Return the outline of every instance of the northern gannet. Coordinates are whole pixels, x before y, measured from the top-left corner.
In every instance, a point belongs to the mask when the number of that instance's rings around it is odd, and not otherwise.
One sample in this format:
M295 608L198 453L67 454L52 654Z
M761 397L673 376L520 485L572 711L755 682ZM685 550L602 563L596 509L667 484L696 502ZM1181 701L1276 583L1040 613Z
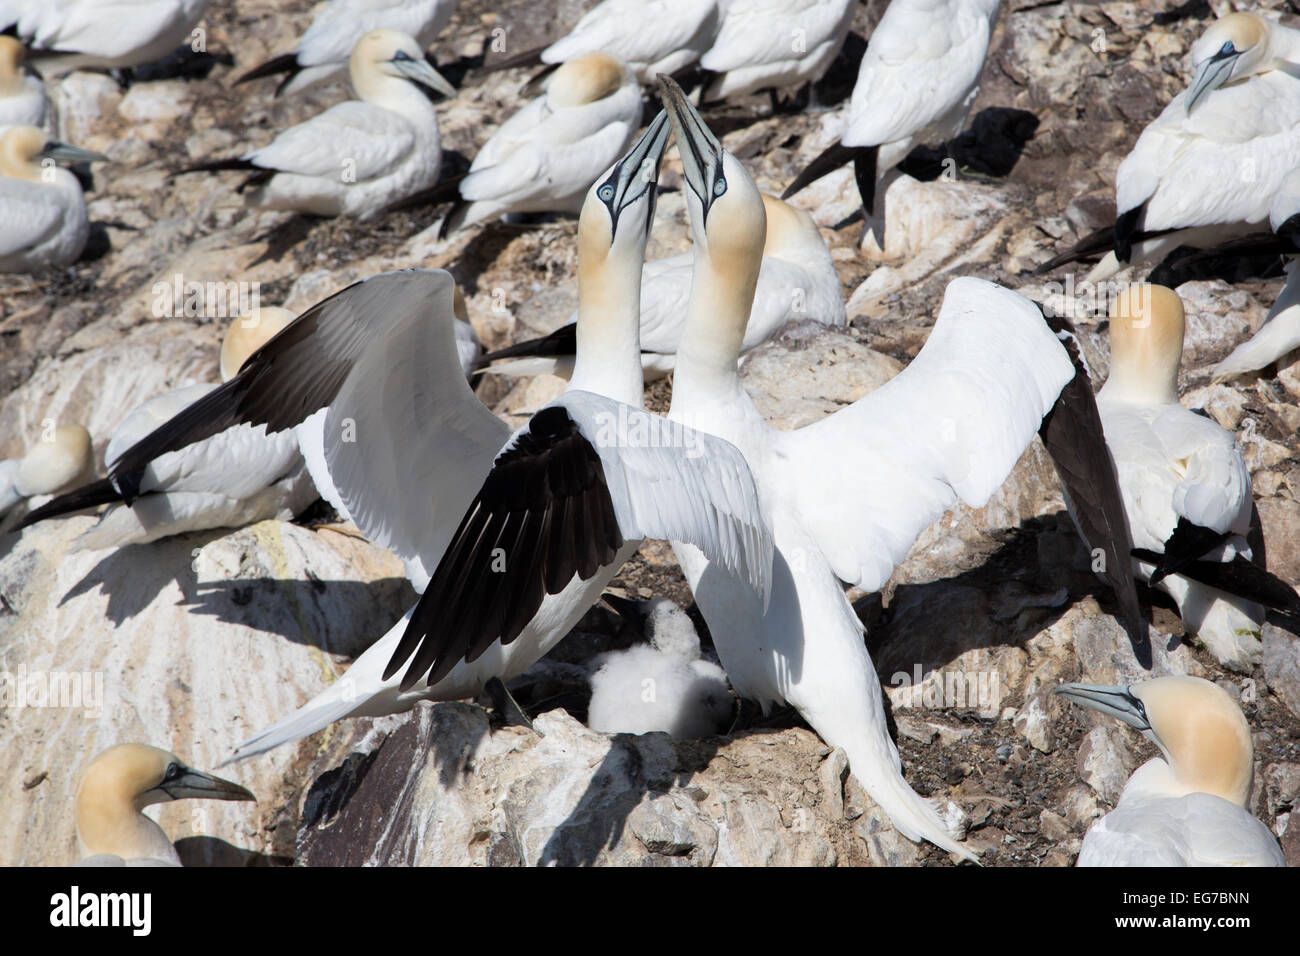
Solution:
M182 799L206 799L256 801L255 796L244 787L189 767L175 755L155 747L135 743L114 745L97 755L87 767L76 792L76 829L82 857L78 866L182 866L178 853L160 826L141 812L147 806Z
M702 103L763 90L775 90L815 82L827 71L847 39L855 5L854 0L721 0L722 20L713 44L699 60L701 68L715 74L701 94Z
M1086 834L1077 863L1079 867L1161 866L1286 866L1278 841L1266 826L1248 811L1253 775L1253 746L1250 727L1237 704L1220 686L1196 677L1162 677L1127 687L1080 684L1061 684L1054 691L1083 706L1113 716L1132 726L1159 747L1162 755L1146 762L1129 779L1114 810L1097 821Z
M57 426L49 433L48 440L38 440L23 457L0 461L0 518L6 514L21 501L39 495L56 494L89 478L93 473L94 461L90 435L83 426L76 425Z
M783 701L794 705L828 745L845 749L853 773L903 834L972 859L972 854L953 839L931 805L908 786L886 727L881 688L863 640L863 629L839 581L874 590L883 587L920 532L960 499L978 507L1001 485L1075 371L1072 362L1032 302L984 280L962 277L950 283L935 327L918 357L889 383L822 421L791 431L775 431L764 421L740 382L736 363L760 266L766 215L759 194L743 165L723 149L676 84L660 77L688 184L687 199L696 257L688 318L677 356L670 416L736 444L751 465L766 520L775 535L772 594L767 608L735 577L686 544L674 543L674 550L706 620L724 668L738 694L764 706Z
M439 233L444 236L469 224L514 213L551 211L578 212L592 183L631 146L643 113L640 88L630 68L614 57L597 52L567 62L550 76L544 94L531 101L503 123L476 155L468 174L458 182L458 200L445 218Z
M80 257L89 235L89 225L85 201L80 184L74 175L57 164L108 161L103 155L47 139L43 131L31 126L13 126L0 135L0 272L30 272L44 267L69 265Z
M27 515L22 526L108 503L98 522L75 539L70 550L96 550L150 542L176 534L216 528L239 527L269 518L292 518L319 497L299 451L298 438L292 430L268 435L262 426L237 425L194 445L160 456L149 464L139 492L128 508L110 479L94 481L58 497ZM114 430L104 455L109 471L135 443L215 389L209 383L186 386L152 398L134 409ZM231 322L220 352L220 369L223 382L232 379L247 358L295 318L288 310L265 306Z
M1177 377L1184 337L1184 310L1177 293L1159 285L1131 285L1118 295L1110 313L1111 373L1096 398L1107 442L1117 470L1132 539L1137 575L1173 597L1188 633L1197 634L1220 662L1248 670L1256 651L1266 605L1294 613L1300 610L1300 600L1294 590L1252 562L1248 540L1252 510L1251 477L1235 437L1210 419L1185 408L1178 402Z
M24 48L14 37L0 35L0 133L10 126L42 127L45 119L46 101L43 83L39 77L24 69Z
M862 60L840 139L811 162L782 194L785 199L851 160L867 223L883 220L883 195L899 173L896 167L918 145L952 141L962 130L979 89L979 82L1000 9L1000 0L892 0L874 31Z
M235 85L266 76L285 74L274 95L295 93L319 82L331 80L345 74L356 37L375 29L390 29L411 35L423 51L428 48L448 23L460 0L331 0L316 15L292 52L277 57L247 72L236 81Z
M250 170L255 174L240 187L256 186L249 199L256 206L327 216L345 215L367 220L436 181L441 167L441 144L435 109L416 84L453 97L456 90L426 61L421 47L411 36L390 30L374 30L363 35L354 47L349 61L351 80L359 99L342 103L278 135L270 144L236 158L203 163L184 171Z
M714 663L701 658L700 640L692 622L683 610L666 597L649 600L644 611L650 643L602 654L591 661L591 689L587 726L603 733L633 733L665 732L676 738L697 738L713 735L726 727L734 711L733 700L724 671Z
M763 344L789 321L814 320L833 326L844 326L847 320L840 282L828 249L809 214L773 197L763 195L768 225L756 295L741 349L742 353ZM694 254L689 252L645 263L641 292L641 337L642 363L648 381L672 371L686 316ZM517 344L483 356L484 372L509 375L571 374L576 312L569 324L544 337ZM514 359L494 365L485 364L503 359Z
M193 39L191 35L209 6L209 0L134 0L127 6L95 0L9 0L0 14L0 28L13 26L18 37L31 51L31 63L46 79L79 69L111 69L128 68L156 62Z
M1292 65L1300 61L1300 32L1271 22L1253 13L1232 13L1213 23L1193 47L1190 59L1197 72L1191 87L1176 96L1143 133L1116 173L1116 223L1081 240L1074 248L1037 268L1040 274L1081 258L1105 253L1084 281L1098 284L1125 268L1161 258L1180 246L1205 248L1257 230L1269 218L1270 204L1286 176L1300 165L1300 78Z
M591 53L607 53L625 62L640 82L651 82L658 73L675 73L693 64L713 45L720 27L719 0L604 0L585 14L567 35L540 51L540 61L545 64L558 65Z

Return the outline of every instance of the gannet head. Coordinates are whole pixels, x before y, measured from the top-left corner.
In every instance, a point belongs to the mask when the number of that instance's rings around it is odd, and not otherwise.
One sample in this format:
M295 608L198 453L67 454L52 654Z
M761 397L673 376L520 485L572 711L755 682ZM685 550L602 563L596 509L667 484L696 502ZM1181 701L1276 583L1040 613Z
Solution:
M41 440L28 450L21 462L15 486L17 491L26 497L55 493L89 479L93 473L94 461L91 438L86 429L79 425L68 425L55 428L49 441Z
M1177 377L1183 344L1185 321L1183 305L1177 293L1163 286L1147 284L1134 284L1121 291L1112 307L1110 317L1111 371L1106 384L1110 397L1142 403L1169 403L1177 401Z
M1261 17L1253 13L1235 12L1215 21L1193 45L1189 57L1191 65L1196 72L1185 102L1186 111L1189 115L1205 95L1233 79L1239 78L1270 68L1269 45L1271 25Z
M24 49L21 43L12 36L0 35L0 95L11 95L19 91L22 85L22 66L24 58Z
M157 825L141 816L140 811L150 805L187 798L254 801L254 795L241 786L188 767L175 755L155 747L133 743L113 746L97 755L86 769L76 793L76 821L78 836L89 853L116 855L128 860L157 853Z
M591 53L566 62L553 73L546 87L548 101L554 106L563 108L581 106L601 100L615 92L633 79L629 69L616 57L603 53Z
M802 247L824 248L824 244L815 222L807 212L763 192L761 197L765 212L767 229L764 254L779 254L780 250Z
M1079 684L1059 685L1055 691L1081 705L1115 717L1138 729L1159 747L1182 793L1207 792L1245 807L1249 798L1253 773L1253 747L1249 726L1239 707L1226 691L1205 679L1179 676L1157 678L1127 687Z
M430 65L417 41L409 35L396 30L378 29L364 34L354 46L349 63L351 81L359 96L364 100L380 95L386 80L394 78L414 82L450 97L456 96L456 89Z
M107 162L108 158L100 154L48 139L43 131L31 126L13 126L0 135L0 174L33 182L46 181L45 168L57 164L71 164L87 162Z
M453 313L456 318L463 322L468 323L469 319L466 301L459 285L456 285L453 290Z
M249 357L296 318L295 314L284 308L268 306L253 309L245 316L233 320L223 340L220 355L219 364L222 381L227 382L235 376Z

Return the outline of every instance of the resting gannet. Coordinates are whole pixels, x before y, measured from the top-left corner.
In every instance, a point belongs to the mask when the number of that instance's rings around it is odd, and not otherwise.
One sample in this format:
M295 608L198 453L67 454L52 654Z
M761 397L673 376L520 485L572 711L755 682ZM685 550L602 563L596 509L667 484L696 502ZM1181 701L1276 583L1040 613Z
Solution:
M256 206L327 216L345 215L367 220L436 181L440 171L441 146L435 109L416 83L452 97L456 90L426 61L420 45L408 35L391 30L375 30L364 34L354 47L349 61L352 84L360 100L343 102L279 134L271 143L237 158L202 163L184 171L254 170L254 175L240 187L256 186L249 199Z
M111 3L100 0L9 0L0 7L0 29L13 26L19 39L31 50L33 66L47 79L78 69L111 69L126 68L155 63L191 40L192 32L206 12L210 0L133 0L129 4Z
M182 799L257 800L250 791L229 781L189 768L177 756L155 747L135 743L114 745L96 756L87 768L76 793L76 829L82 857L79 866L182 866L177 852L160 826L141 812L146 806Z
M718 0L604 0L584 15L567 35L546 47L540 54L541 63L557 65L593 53L607 53L625 62L640 82L651 82L659 72L674 73L695 63L713 44L718 32L720 17Z
M74 175L57 164L108 161L103 155L47 139L42 131L32 126L13 126L0 135L0 272L28 272L49 266L66 266L76 261L84 249L89 233L89 225L85 201L80 184Z
M811 162L783 193L785 199L849 161L854 163L856 182L868 222L883 221L883 198L889 184L901 174L895 167L918 145L950 141L960 134L979 90L979 82L1000 8L1000 0L892 0L872 34L862 61L840 139Z
M46 109L46 100L43 83L40 78L24 70L24 48L14 37L0 35L0 134L9 126L22 126L43 127Z
M458 182L458 200L444 220L439 234L445 236L466 225L515 213L555 211L578 212L592 183L630 147L642 116L641 92L634 75L621 61L605 53L584 55L563 65L550 76L544 92L506 120L477 153L468 174ZM427 197L432 201L443 198L439 189Z
M855 5L852 0L721 0L722 19L715 41L699 61L702 68L715 74L702 93L701 101L712 101L762 90L775 90L815 82L827 71L847 39Z
M934 331L916 359L889 383L822 421L789 432L769 427L740 382L736 363L760 266L766 215L758 192L745 168L722 147L673 81L660 77L688 184L687 200L696 255L688 317L677 356L670 416L734 443L749 462L775 543L771 603L765 608L749 587L686 543L673 546L734 689L765 707L783 701L793 704L829 746L844 748L853 773L904 835L973 858L949 833L933 808L903 779L898 753L886 729L880 683L866 650L862 627L840 584L841 579L872 591L883 587L920 532L960 499L978 508L1001 485L1075 371L1072 362L1032 302L987 281L963 277L950 282Z
M768 227L754 303L741 347L742 353L763 344L790 321L813 320L833 326L845 326L846 313L839 280L827 247L809 214L770 196L763 195ZM641 291L641 338L642 362L647 380L653 380L672 370L686 315L694 257L692 251L645 263ZM514 345L482 357L483 370L494 374L517 375L557 374L566 377L572 372L575 314L568 324L544 337ZM515 359L494 365L485 364L507 358Z
M1209 681L1193 677L1162 677L1128 687L1075 684L1060 684L1054 691L1085 707L1113 716L1132 726L1159 747L1162 755L1147 762L1131 776L1114 810L1097 821L1086 834L1077 863L1081 867L1160 866L1286 866L1278 841L1266 826L1248 811L1253 775L1253 746L1249 724L1230 694Z
M85 480L93 474L94 460L90 435L83 426L69 425L53 428L46 440L39 440L23 457L0 461L0 518L21 501L39 495L56 494Z
M1177 95L1143 133L1116 173L1116 223L1083 239L1076 247L1038 267L1040 273L1091 255L1105 253L1084 281L1097 284L1125 268L1160 259L1180 246L1204 248L1257 230L1268 219L1271 201L1287 175L1300 166L1300 79L1292 65L1300 61L1300 33L1249 13L1232 13L1213 23L1193 47L1190 58L1197 75L1188 89Z
M1266 605L1296 614L1300 601L1294 590L1252 562L1248 540L1252 510L1251 478L1236 438L1216 423L1183 407L1178 401L1177 379L1184 334L1184 308L1176 293L1159 285L1132 285L1119 294L1110 312L1111 373L1096 398L1105 436L1117 470L1132 538L1137 575L1174 598L1187 631L1198 636L1221 663L1248 670L1256 650Z
M395 30L413 37L422 50L427 49L450 20L460 0L331 0L318 13L292 52L277 57L247 72L236 81L235 85L266 76L285 74L276 90L276 95L295 93L317 83L337 78L345 73L354 44L361 34L377 29Z
M171 535L215 528L239 527L269 518L290 519L319 497L303 461L294 431L268 434L263 426L235 425L199 443L159 457L149 464L139 492L129 507L122 503L122 496L110 479L97 480L60 496L27 515L22 526L104 504L109 504L97 523L74 540L71 551L96 550L154 541ZM125 452L144 437L212 391L217 386L200 384L180 388L150 399L132 411L113 432L104 455L110 471ZM223 382L234 377L243 361L294 319L291 311L267 306L232 321L221 350L220 367Z

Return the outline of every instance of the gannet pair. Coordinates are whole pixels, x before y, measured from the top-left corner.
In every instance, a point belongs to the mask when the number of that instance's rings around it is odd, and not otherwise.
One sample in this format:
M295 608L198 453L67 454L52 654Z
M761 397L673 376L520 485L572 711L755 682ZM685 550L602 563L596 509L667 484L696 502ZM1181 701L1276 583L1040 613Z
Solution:
M851 160L866 220L883 237L883 197L889 186L901 173L895 168L917 145L950 141L961 133L979 89L979 82L1000 8L1000 0L892 0L873 33L861 63L839 143L832 144L800 173L782 195L785 199Z
M126 6L94 0L7 0L0 8L0 30L13 26L18 37L32 52L32 64L44 77L54 77L78 69L120 69L154 63L192 40L191 34L207 10L210 0L143 0Z
M256 801L256 797L242 786L189 767L175 755L155 747L139 744L118 744L98 754L88 766L77 789L75 804L77 836L82 858L79 866L182 866L176 850L160 826L141 812L147 806L182 799L213 799L231 801Z
M251 170L255 174L240 187L256 186L248 201L263 208L301 212L322 216L349 216L367 220L436 181L440 172L441 148L437 117L433 106L417 85L454 97L455 89L425 60L422 48L411 36L392 30L369 31L357 41L349 61L352 84L360 99L337 104L324 112L279 134L271 143L237 158L202 163L185 171Z
M22 500L40 495L56 494L87 479L93 474L94 462L90 435L83 426L66 425L53 428L47 439L38 440L22 457L0 461L0 517L4 516Z
M763 344L790 321L812 320L843 327L847 320L839 279L827 247L808 213L763 194L768 226L754 303L742 343L742 353ZM642 362L648 381L672 371L686 316L695 254L689 252L645 263L641 291L641 338ZM484 368L492 374L519 375L555 374L567 377L572 370L575 313L569 324L544 337L517 344L484 356L483 363L513 358Z
M1285 177L1300 166L1300 79L1293 64L1300 62L1300 33L1251 13L1232 13L1213 23L1193 46L1189 58L1196 75L1188 89L1177 95L1143 133L1116 173L1116 223L1083 239L1076 247L1039 267L1041 273L1086 256L1105 253L1085 279L1092 284L1106 280L1122 269L1162 258L1180 246L1207 247L1257 230L1269 217L1270 205Z
M458 200L442 221L441 237L473 223L517 213L557 211L578 213L590 186L607 168L628 150L642 117L642 99L634 73L616 57L596 52L568 62L551 74L544 92L506 120L478 152L467 175L457 185ZM435 189L417 200L449 198L449 189Z
M1110 315L1111 373L1096 398L1106 440L1116 466L1134 548L1136 573L1174 598L1187 631L1198 635L1219 662L1247 670L1258 653L1258 640L1266 605L1294 613L1300 610L1300 599L1293 589L1251 562L1250 531L1253 500L1249 472L1235 437L1213 421L1183 407L1178 401L1177 378L1184 336L1184 309L1176 293L1161 286L1133 285L1117 296Z
M270 518L288 519L306 509L319 496L299 450L298 436L292 431L268 434L264 428L238 424L201 442L157 458L148 465L138 494L128 507L111 481L103 478L63 494L27 515L22 526L108 503L97 523L74 540L70 551L95 550L152 542L171 535L216 528L240 527ZM138 406L114 429L104 454L109 471L130 447L218 386L198 383L159 395ZM232 321L222 345L219 365L223 383L233 378L246 359L294 319L293 312L266 306Z
M48 139L42 131L32 126L13 126L0 135L0 272L29 272L49 266L66 266L76 261L84 250L89 233L87 210L80 183L73 174L57 165L63 163L106 162L107 158L99 154Z
M41 78L24 69L24 48L14 37L0 35L0 134L12 126L43 127L46 110L46 98Z
M1127 783L1114 810L1097 821L1086 834L1077 863L1079 867L1163 866L1286 866L1285 860L1274 834L1248 811L1253 777L1253 745L1249 726L1239 707L1225 690L1208 681L1193 677L1164 677L1127 687L1078 684L1059 685L1055 692L1083 706L1114 717L1134 727L1160 748L1161 754L1138 769Z
M378 29L394 30L412 36L421 50L428 49L450 20L460 0L331 0L316 15L292 52L274 58L247 72L236 81L236 85L262 77L285 74L274 92L276 96L297 92L318 83L338 78L346 72L356 39L363 34Z

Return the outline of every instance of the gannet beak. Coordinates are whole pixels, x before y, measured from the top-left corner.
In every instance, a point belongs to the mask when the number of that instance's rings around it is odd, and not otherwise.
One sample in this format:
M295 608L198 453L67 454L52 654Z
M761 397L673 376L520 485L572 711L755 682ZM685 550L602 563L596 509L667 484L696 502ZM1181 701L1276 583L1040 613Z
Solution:
M1073 683L1058 685L1054 692L1070 699L1080 705L1112 716L1147 734L1152 730L1142 701L1131 693L1129 687Z
M247 789L237 784L209 774L189 768L184 768L181 774L173 779L165 781L156 788L162 791L172 800L191 798L212 799L235 801L255 801L256 797Z
M726 190L722 164L724 149L706 125L681 88L671 77L659 73L658 78L661 89L660 95L675 133L684 172L688 185L701 201L705 222L712 202Z
M1240 54L1229 42L1218 52L1203 63L1189 89L1189 94L1185 104L1188 116L1204 96L1220 86L1229 78Z
M413 81L451 98L457 96L457 90L424 58L413 58L400 52L390 63L403 75Z
M110 162L109 158L99 153L55 141L48 141L38 155L38 158L52 158L55 162L71 164L97 162Z

